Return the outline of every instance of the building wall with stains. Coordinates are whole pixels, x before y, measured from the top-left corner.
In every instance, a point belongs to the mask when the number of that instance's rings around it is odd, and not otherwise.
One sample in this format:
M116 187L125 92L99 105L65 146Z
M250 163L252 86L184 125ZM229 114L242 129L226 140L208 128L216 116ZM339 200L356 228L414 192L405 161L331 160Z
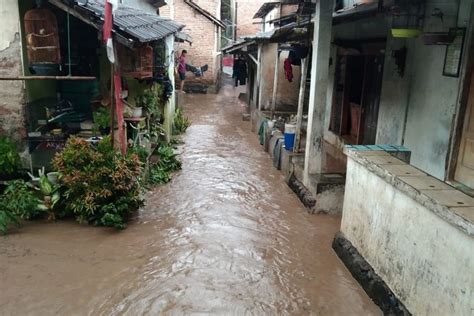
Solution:
M472 236L441 217L430 209L395 187L395 176L390 184L368 168L349 158L341 231L344 235L385 282L413 315L472 315L473 307L474 257Z
M385 57L383 79L379 108L376 143L403 145L412 151L411 164L440 179L444 180L446 176L446 163L449 158L450 135L454 127L454 119L460 84L459 78L443 76L443 69L446 50L446 45L425 45L421 38L405 39L393 38L390 30L391 20L383 17L378 17L335 26L333 30L334 37L353 40L358 40L376 38L386 38ZM470 16L472 0L461 0L458 17L458 3L439 0L428 0L426 4L426 17L424 27L424 32L433 32L448 31L450 27L467 27ZM326 119L327 134L325 138L333 144L342 145L343 141L328 129L330 120L333 92L334 62L330 70L331 75ZM403 47L407 47L407 56L404 75L400 77L393 52ZM435 8L441 9L444 15L443 20L431 15Z
M278 83L276 99L276 109L292 109L296 111L298 103L300 78L301 78L301 66L292 66L293 74L293 79L291 83L285 78L284 61L288 56L288 51L285 51L280 54L279 60ZM262 98L262 109L270 109L272 100L276 58L277 48L277 43L267 43L263 45L262 56L262 83L263 87Z
M23 74L22 70L20 26L19 10L17 1L4 1L0 7L0 28L3 30L0 33L0 76L9 77L21 76ZM2 96L0 99L0 135L5 135L13 137L17 141L19 141L25 136L23 103L25 95L24 81L0 81L0 89Z
M412 151L411 163L426 172L440 179L444 180L446 176L446 163L449 158L450 135L453 127L460 84L460 79L442 75L447 46L439 45L425 45L421 37L413 39L399 40L389 36L388 40L383 87L379 115L377 139L377 143L393 143L402 144ZM467 27L471 10L472 0L461 0L459 5L455 2L448 2L441 0L431 0L426 3L426 17L424 27L424 32L432 32L449 31L449 27ZM392 51L403 46L407 47L408 51L405 75L402 79L396 71L394 60L391 56ZM440 9L444 15L443 20L430 14L435 8Z

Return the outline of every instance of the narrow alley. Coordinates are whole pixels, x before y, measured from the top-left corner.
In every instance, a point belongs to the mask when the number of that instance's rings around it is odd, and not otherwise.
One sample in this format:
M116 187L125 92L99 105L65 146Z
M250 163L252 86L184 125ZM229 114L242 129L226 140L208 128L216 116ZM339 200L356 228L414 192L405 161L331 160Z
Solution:
M219 95L183 95L184 110L193 122L187 133L182 156L183 168L169 184L148 193L147 204L125 230L119 232L80 225L74 222L48 223L26 223L22 230L1 238L0 247L0 280L3 285L0 297L0 315L50 314L83 315L126 314L130 315L187 314L191 313L277 315L290 314L345 315L379 315L379 311L352 277L331 248L331 243L340 226L340 218L323 215L309 215L272 165L271 161L261 149L256 136L251 133L249 123L242 121L240 107L232 87L225 86Z

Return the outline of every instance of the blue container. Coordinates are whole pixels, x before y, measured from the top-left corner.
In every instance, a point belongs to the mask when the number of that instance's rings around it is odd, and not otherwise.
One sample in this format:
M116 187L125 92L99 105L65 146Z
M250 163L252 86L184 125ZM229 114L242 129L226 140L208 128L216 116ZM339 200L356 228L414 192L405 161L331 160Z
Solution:
M293 150L295 142L296 130L296 125L292 124L285 124L285 130L284 134L285 146L286 150L291 151Z

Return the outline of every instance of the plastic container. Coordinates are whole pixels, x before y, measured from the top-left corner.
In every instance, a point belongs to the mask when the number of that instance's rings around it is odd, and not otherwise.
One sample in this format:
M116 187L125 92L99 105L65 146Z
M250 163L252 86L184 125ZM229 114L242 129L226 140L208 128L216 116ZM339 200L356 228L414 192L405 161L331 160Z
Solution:
M285 146L286 150L290 151L293 150L295 141L296 129L296 125L294 124L285 124L284 138L285 142Z
M137 108L133 108L132 115L133 118L138 118L142 117L143 111L142 112L142 107L135 107Z

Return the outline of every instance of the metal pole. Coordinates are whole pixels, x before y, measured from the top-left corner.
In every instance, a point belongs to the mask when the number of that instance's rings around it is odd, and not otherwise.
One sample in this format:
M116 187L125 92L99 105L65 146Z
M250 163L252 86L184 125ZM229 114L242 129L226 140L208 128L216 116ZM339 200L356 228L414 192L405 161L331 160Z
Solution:
M274 115L274 114L276 107L276 101L278 85L279 69L279 65L280 53L278 45L277 47L276 58L274 72L273 92L272 95L271 115L272 120Z
M309 61L309 57L302 59L301 72L300 89L299 94L297 114L296 135L294 150L295 154L300 151L301 135L302 122L303 114L304 103L306 91L306 84L307 74Z

